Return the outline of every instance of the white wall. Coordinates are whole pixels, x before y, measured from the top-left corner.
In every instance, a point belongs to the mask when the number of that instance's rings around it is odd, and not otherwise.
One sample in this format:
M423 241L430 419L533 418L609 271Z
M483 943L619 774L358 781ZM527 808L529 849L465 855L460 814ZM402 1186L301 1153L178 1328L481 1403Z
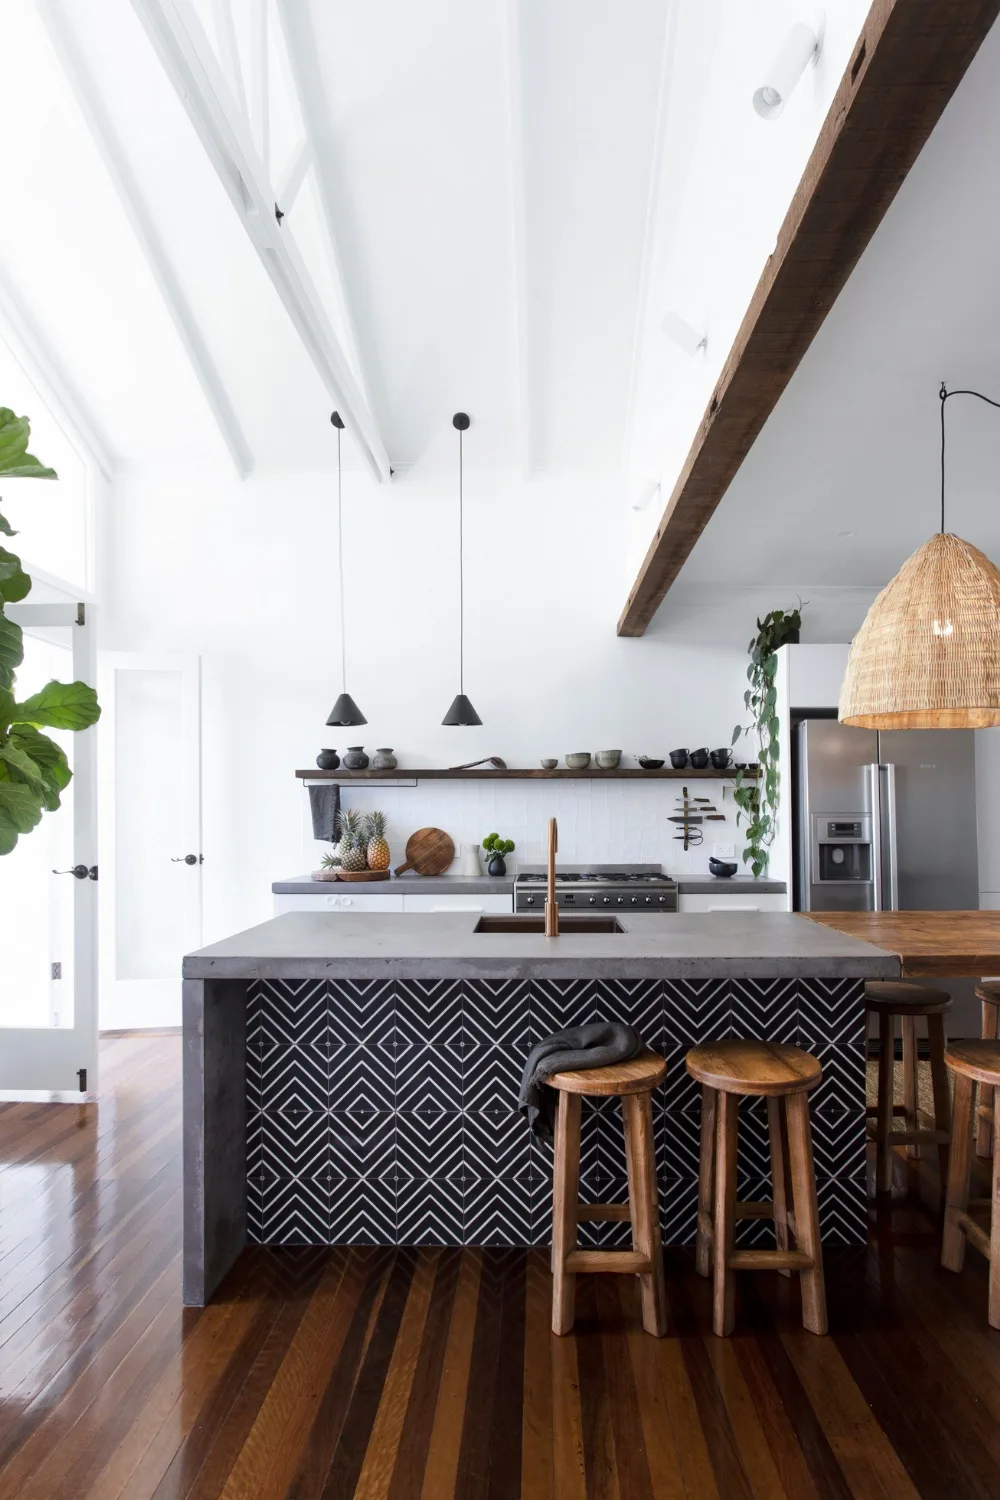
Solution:
M118 482L107 521L108 547L102 586L102 645L110 650L199 652L203 658L206 942L269 916L271 880L301 870L311 851L304 834L304 792L291 773L312 764L321 745L393 746L402 765L445 766L493 753L516 767L574 750L606 747L660 755L676 745L726 745L742 710L746 648L758 612L809 594L808 588L672 596L646 638L619 640L613 631L620 599L620 516L603 478L583 475L524 483L510 474L466 472L467 645L465 686L484 721L482 729L446 729L439 724L457 688L456 497L452 469L446 462L425 478L414 473L381 490L354 474L345 477L345 541L349 687L370 722L359 733L327 730L324 721L340 688L334 501L331 477L254 478L242 484L209 475ZM591 839L607 858L658 858L679 869L661 820L679 787L663 782L655 820L645 796L615 805L613 791L580 790L575 825L558 792L565 848L584 856ZM499 821L525 850L540 839L553 790L513 784L493 815L455 797L438 816L459 841L487 833ZM439 806L417 791L398 791L391 806L396 843ZM807 610L807 632L844 613L840 590Z

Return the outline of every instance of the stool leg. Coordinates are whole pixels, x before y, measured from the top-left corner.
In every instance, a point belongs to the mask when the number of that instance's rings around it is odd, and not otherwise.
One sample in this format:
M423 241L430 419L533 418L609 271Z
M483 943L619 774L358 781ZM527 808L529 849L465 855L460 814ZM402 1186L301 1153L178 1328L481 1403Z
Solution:
M560 1091L556 1119L554 1153L553 1206L553 1286L552 1331L560 1335L571 1332L575 1318L575 1275L565 1273L565 1257L576 1247L579 1186L581 1100L579 1095Z
M944 1016L932 1015L927 1018L934 1110L935 1129L950 1132L952 1127L951 1116L951 1103L946 1064L944 1059L945 1047ZM949 1150L947 1145L940 1145L939 1150L940 1173L943 1199L947 1177Z
M735 1274L730 1266L735 1230L738 1109L738 1097L720 1090L716 1103L715 1198L713 1234L714 1287L713 1308L713 1328L716 1335L727 1336L732 1332L735 1319Z
M787 1220L788 1202L787 1158L787 1134L782 1099L778 1097L768 1097L767 1102L769 1129L773 1199L773 1217L776 1243L778 1250L789 1250L789 1232ZM779 1274L790 1277L791 1271L783 1268Z
M942 1245L941 1263L946 1268L957 1272L963 1268L966 1242L965 1235L953 1217L954 1211L966 1211L968 1204L971 1161L971 1135L974 1089L973 1081L966 1074L956 1073L954 1080L955 1084L952 1124L952 1129Z
M666 1332L666 1303L663 1259L660 1233L658 1193L651 1102L649 1093L623 1097L622 1108L628 1146L629 1198L634 1249L650 1257L652 1264L651 1272L640 1275L643 1326L647 1333L661 1338Z
M826 1334L828 1327L815 1176L807 1095L802 1092L787 1096L785 1100L797 1243L800 1250L812 1259L812 1268L799 1272L804 1327L815 1334Z
M905 1015L901 1019L902 1031L903 1091L905 1115L905 1128L909 1131L919 1130L917 1075L917 1042L916 1021L914 1017ZM921 1148L917 1143L909 1142L905 1147L907 1158L914 1159L919 1157Z
M995 1152L993 1159L989 1284L988 1321L991 1327L1000 1329L1000 1152ZM994 1119L1000 1118L997 1112L1000 1108L1000 1088L992 1089L993 1097Z
M876 1129L876 1191L889 1192L892 1182L892 1151L888 1139L892 1124L894 1049L894 1017L890 1014L880 1012L878 1017L879 1023L879 1054Z
M983 1039L998 1039L998 1018L1000 1018L1000 1006L981 1001L982 1013L981 1035ZM977 1118L976 1129L976 1153L981 1157L989 1157L993 1151L993 1127L988 1120ZM978 1089L978 1103L983 1104L989 1103L989 1091L984 1085Z
M712 1218L714 1194L714 1171L717 1092L706 1085L702 1086L702 1101L698 1211L698 1225L696 1239L696 1270L702 1277L708 1277L711 1268L712 1248L711 1238L704 1226Z

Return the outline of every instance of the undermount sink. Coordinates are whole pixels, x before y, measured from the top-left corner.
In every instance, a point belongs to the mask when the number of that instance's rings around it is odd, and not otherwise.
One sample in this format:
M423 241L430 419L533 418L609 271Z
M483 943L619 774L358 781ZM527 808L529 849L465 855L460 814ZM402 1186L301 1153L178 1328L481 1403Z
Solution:
M480 918L475 927L474 932L491 934L504 933L545 933L545 916L522 915L494 916L487 915ZM622 933L628 930L613 916L585 917L565 917L560 913L559 928L561 935Z

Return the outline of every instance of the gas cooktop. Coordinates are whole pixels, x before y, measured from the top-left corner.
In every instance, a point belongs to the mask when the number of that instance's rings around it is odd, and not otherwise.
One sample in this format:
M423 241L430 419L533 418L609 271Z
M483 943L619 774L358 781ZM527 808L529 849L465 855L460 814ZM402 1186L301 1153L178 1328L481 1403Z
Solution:
M593 906L618 906L665 911L677 909L677 883L655 865L608 865L556 868L555 897L557 906L565 909ZM515 879L515 909L520 911L544 907L547 872L543 866L524 866Z

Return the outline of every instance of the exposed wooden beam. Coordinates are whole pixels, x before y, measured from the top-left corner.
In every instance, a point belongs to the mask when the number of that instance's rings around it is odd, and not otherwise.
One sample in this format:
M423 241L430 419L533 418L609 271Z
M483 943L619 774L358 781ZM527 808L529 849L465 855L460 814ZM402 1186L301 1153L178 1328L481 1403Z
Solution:
M8 278L0 271L0 341L4 342L28 379L48 406L71 444L83 461L93 464L107 480L111 480L115 466L115 459L107 440L77 389L66 375L57 357L29 314Z
M875 231L999 12L1000 0L875 0L740 328L618 624L618 635L642 635L695 545Z
M84 60L83 51L73 29L67 5L61 0L39 0L39 11L55 51L150 270L239 477L244 478L253 468L253 457L220 374L210 354L199 325L157 231L135 173L117 135L98 88Z
M380 482L391 479L389 459L375 421L313 281L291 235L284 234L275 213L275 198L245 118L232 109L231 95L211 46L190 0L130 0L240 219L331 399L341 415L373 477Z

